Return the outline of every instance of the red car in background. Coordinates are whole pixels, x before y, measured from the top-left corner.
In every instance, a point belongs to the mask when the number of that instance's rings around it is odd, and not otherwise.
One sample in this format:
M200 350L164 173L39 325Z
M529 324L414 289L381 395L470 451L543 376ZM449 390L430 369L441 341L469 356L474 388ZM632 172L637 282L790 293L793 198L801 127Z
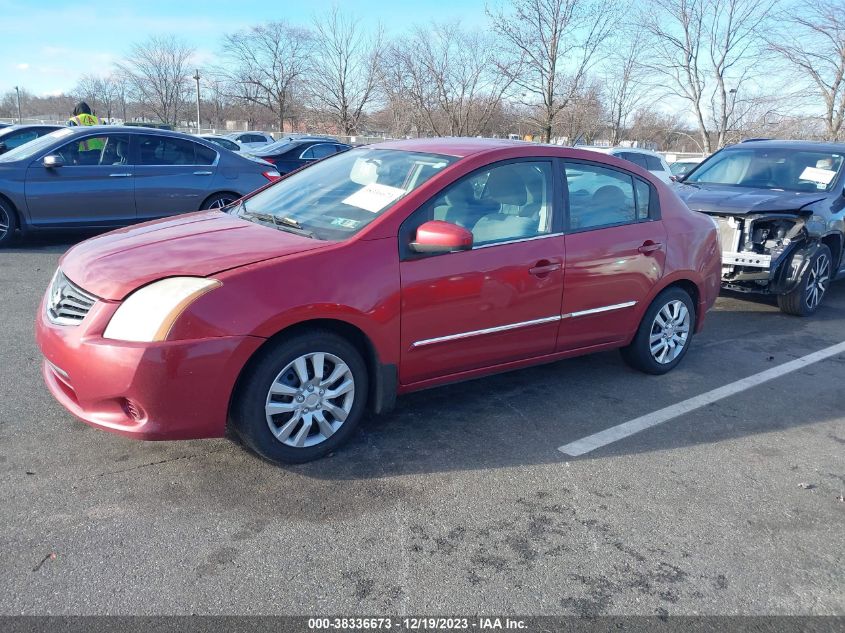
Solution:
M659 375L679 364L719 292L720 254L716 227L709 217L692 212L657 177L627 161L568 148L479 139L431 139L383 143L333 156L250 195L228 211L201 212L123 229L80 243L63 257L37 316L37 339L44 356L43 374L50 391L68 410L91 425L141 439L219 438L229 427L260 455L278 462L303 462L323 455L348 439L367 408L376 413L391 409L398 394L615 347L633 367Z

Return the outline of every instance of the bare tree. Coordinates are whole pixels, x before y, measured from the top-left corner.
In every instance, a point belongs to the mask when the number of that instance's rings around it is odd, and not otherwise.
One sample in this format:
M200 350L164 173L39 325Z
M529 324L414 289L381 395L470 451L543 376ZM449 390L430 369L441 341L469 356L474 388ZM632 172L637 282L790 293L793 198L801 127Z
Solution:
M592 144L598 132L606 119L601 100L601 91L597 83L586 86L570 99L566 107L561 110L557 118L554 130L556 136L564 138L569 145L582 144Z
M596 0L510 0L509 10L486 8L494 30L501 37L506 63L500 70L511 78L524 96L537 105L534 122L542 131L545 142L550 141L557 117L582 88L593 65L597 51L609 34L617 16L612 4Z
M134 45L130 54L118 67L128 81L134 97L148 107L161 122L173 125L177 125L179 115L190 91L190 60L195 50L174 36L153 36L142 43Z
M486 131L493 116L497 113L505 92L513 80L499 71L491 37L475 31L464 31L457 22L447 23L434 23L425 27L416 26L410 34L391 45L386 61L386 74L390 76L393 90L398 86L416 113L417 125L435 136L475 136ZM391 86L385 88L390 99Z
M319 110L326 114L343 135L350 135L357 131L366 108L372 104L376 96L382 39L382 30L378 26L373 34L365 33L359 20L343 14L336 5L325 15L316 17L313 23L315 34L315 47L308 82L311 100Z
M711 134L715 134L717 148L725 145L735 112L736 96L750 76L763 50L764 25L775 0L651 0L641 12L640 25L650 37L650 69L661 87L670 94L687 101L696 120L704 149L710 153L713 149Z
M279 131L284 132L284 121L289 116L290 102L295 84L303 78L308 67L308 59L313 49L313 37L309 31L300 27L292 26L283 21L277 21L226 36L223 46L223 55L230 65L225 71L230 86L234 88L232 96L242 101L263 106L275 115Z
M645 96L643 81L643 69L640 59L643 54L643 41L638 29L628 41L619 41L613 53L609 55L601 73L604 86L604 100L606 104L611 144L615 146L622 140L632 114Z
M108 75L103 77L91 74L86 74L81 77L73 91L74 96L89 103L96 113L110 122L116 109L122 107L125 100L125 87L121 78L114 75Z
M845 6L841 2L821 3L802 0L780 16L779 23L784 27L778 30L776 36L769 39L769 44L774 52L790 63L802 79L810 84L812 91L822 99L824 106L823 117L828 139L837 140L845 136Z

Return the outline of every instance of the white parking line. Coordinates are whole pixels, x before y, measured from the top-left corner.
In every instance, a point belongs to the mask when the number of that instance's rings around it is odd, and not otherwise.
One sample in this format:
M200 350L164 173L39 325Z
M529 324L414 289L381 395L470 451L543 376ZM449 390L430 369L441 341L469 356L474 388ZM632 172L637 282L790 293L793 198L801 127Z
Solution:
M736 394L845 351L845 341L739 380L626 422L559 447L558 451L573 457L582 455L660 424L709 404Z

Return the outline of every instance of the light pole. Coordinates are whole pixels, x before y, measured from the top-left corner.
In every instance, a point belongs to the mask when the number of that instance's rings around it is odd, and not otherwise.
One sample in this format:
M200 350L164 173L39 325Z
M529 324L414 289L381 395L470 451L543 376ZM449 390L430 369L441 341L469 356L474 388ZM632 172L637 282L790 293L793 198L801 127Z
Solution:
M200 76L197 68L193 77L196 83L196 96L197 130L197 134L201 134L200 103Z
M17 99L18 119L18 123L21 124L22 122L21 101L20 98L20 90L19 86L15 86L15 88Z

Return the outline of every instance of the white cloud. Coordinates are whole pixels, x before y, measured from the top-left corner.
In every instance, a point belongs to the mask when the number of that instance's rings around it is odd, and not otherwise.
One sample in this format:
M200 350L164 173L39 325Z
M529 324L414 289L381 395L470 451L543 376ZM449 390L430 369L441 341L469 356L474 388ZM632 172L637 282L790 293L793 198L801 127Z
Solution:
M30 65L27 63L20 63L16 65L17 70L25 71L29 69Z

